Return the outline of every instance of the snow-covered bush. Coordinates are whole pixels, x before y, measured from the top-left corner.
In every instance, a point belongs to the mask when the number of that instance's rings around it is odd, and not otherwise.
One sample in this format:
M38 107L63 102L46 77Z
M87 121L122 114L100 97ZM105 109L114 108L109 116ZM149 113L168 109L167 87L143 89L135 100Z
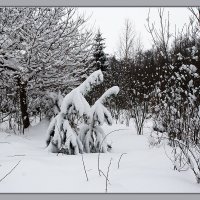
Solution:
M63 97L60 91L58 93L54 92L47 92L42 101L43 105L41 106L40 104L40 108L42 111L42 113L44 113L46 117L46 118L50 119L58 114L61 110L61 106L63 99ZM40 101L39 103L41 104Z
M200 119L199 113L200 93L200 75L199 77L200 69L199 55L200 43L199 16L195 14L200 12L197 10L190 8L192 15L190 19L190 23L181 32L175 33L175 37L171 47L169 45L171 35L169 27L169 15L165 19L164 10L160 9L158 11L160 19L160 25L158 29L156 25L150 22L150 15L148 16L147 25L148 30L152 37L157 53L155 62L157 70L156 74L158 75L154 87L151 100L151 110L152 110L155 122L154 127L154 134L149 138L149 142L153 145L162 143L164 139L167 140L168 147L173 151L168 156L174 165L174 169L179 171L189 169L193 171L198 183L200 182L199 176L200 170L200 164L199 162L200 158L199 133L200 127L199 123ZM168 23L168 26L163 25Z
M174 65L170 65L168 70L170 73L167 77L168 80L165 85L164 89L159 88L160 84L157 84L155 90L155 96L157 100L157 103L154 107L154 114L155 124L154 129L162 134L158 137L160 141L167 138L168 142L173 152L168 156L174 165L174 169L180 171L188 169L192 170L196 178L198 183L200 182L199 177L200 170L199 155L200 151L199 140L200 121L199 108L199 94L200 88L198 83L200 79L197 68L195 65L188 63L188 58L185 58L180 52L175 56L177 60ZM191 56L193 56L195 48L191 48Z
M83 126L85 127L81 127L79 135L80 139L82 142L84 149L84 151L88 153L91 152L103 152L103 153L107 152L108 146L105 137L106 136L101 126L106 122L108 125L112 125L112 117L110 113L106 107L105 108L105 103L113 96L117 95L119 91L119 87L115 86L113 86L113 87L107 90L95 103L91 108L91 117L92 115L91 123L88 125Z
M39 95L36 97L30 99L28 112L30 113L30 116L32 116L36 118L39 117L41 121L41 119L46 118L50 120L51 118L56 116L60 111L60 109L63 98L63 97L60 90L57 94L57 92L50 92L48 91L42 95L41 94ZM41 97L40 99L40 95L41 95Z
M83 147L81 142L77 134L77 119L83 119L86 124L91 122L91 117L90 106L84 97L93 87L103 82L103 73L99 70L90 75L80 86L73 90L68 94L64 98L61 105L61 110L51 122L48 129L47 134L46 144L48 145L51 152L59 152L64 149L67 154L77 154L83 152Z
M195 130L194 130L197 125L197 121L199 120L197 99L199 94L199 87L195 83L199 76L196 72L196 67L193 65L183 65L179 67L176 67L176 71L173 71L171 77L169 77L169 80L165 87L165 91L161 91L157 94L159 99L159 104L155 106L156 120L162 125L164 130L169 133L169 137L176 138L183 140L190 135L195 139L196 135ZM170 67L174 69L173 65ZM189 128L191 130L188 132Z

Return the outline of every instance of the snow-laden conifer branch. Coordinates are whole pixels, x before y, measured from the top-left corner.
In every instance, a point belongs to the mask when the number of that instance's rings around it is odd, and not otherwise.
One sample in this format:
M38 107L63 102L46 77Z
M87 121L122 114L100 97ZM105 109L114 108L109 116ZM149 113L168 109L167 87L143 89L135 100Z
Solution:
M51 122L47 131L47 135L46 144L51 146L50 149L51 152L57 152L62 148L66 149L68 154L77 154L83 152L83 146L81 141L77 134L76 130L77 128L77 124L75 124L75 118L83 118L86 123L89 123L91 120L91 114L90 107L88 103L84 97L93 87L99 84L103 81L103 73L99 70L90 75L81 85L73 90L68 94L64 98L62 102L60 111L55 118Z
M107 109L103 104L110 98L117 95L119 91L119 87L115 86L106 91L95 103L91 108L91 114L92 118L91 119L91 124L87 125L80 131L79 136L83 144L84 148L85 151L89 153L90 152L99 152L99 149L101 149L100 151L104 153L107 152L108 147L106 141L103 144L102 142L105 137L105 135L104 131L101 127L105 121L108 125L112 125L112 117L110 113Z

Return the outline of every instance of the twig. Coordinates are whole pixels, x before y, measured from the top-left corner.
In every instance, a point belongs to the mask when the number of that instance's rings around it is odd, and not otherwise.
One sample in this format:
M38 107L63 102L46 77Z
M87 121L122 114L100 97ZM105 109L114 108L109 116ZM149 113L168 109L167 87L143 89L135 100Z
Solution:
M107 136L114 132L122 130L130 130L128 129L116 129L118 130L114 130L108 133L103 139L99 147L98 160L98 171L100 176L101 176L100 163L100 156L102 145Z
M110 185L111 185L109 180L107 176L106 176L102 170L100 170L103 175L107 180Z
M7 173L3 178L0 179L0 183L1 182L10 174L11 174L14 169L18 166L21 161L21 160Z
M118 164L118 170L119 168L121 159L123 155L128 154L126 153L122 153L119 159Z
M89 181L86 169L85 164L83 157L83 154L81 154L82 160L83 165L85 174L86 176L87 181Z
M11 155L7 157L9 157L22 156L27 156L24 154L20 155Z
M105 191L107 192L108 190L107 186L108 188L108 178L111 164L112 160L112 159L111 157L110 161L107 172L106 181L106 187Z

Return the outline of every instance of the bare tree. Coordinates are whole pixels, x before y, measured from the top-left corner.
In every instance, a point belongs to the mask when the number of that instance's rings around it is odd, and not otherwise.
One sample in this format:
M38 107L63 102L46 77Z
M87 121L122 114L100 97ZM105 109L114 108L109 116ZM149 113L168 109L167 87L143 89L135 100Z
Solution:
M146 29L151 35L154 45L161 51L167 61L168 55L169 41L171 36L170 31L169 15L169 11L167 14L167 17L165 17L165 10L164 8L160 8L158 9L159 23L159 28L157 28L155 22L152 22L150 16L150 8L149 10L147 20L147 25L145 25Z
M200 7L192 8L194 7L190 7L188 8L189 10L198 22L199 26L200 24Z
M133 58L134 54L134 47L136 35L136 32L133 23L128 19L126 19L124 23L124 26L123 31L120 37L119 54L119 56L120 58L125 60L126 61L129 59Z

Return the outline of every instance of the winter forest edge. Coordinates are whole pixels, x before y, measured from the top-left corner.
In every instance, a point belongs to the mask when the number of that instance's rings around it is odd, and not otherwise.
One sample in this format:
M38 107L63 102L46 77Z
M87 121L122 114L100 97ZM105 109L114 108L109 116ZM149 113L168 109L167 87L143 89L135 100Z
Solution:
M158 21L152 21L150 9L145 24L146 31L151 37L152 47L146 51L139 35L130 19L126 19L119 35L119 47L114 55L105 53L106 39L100 29L94 30L89 25L90 17L80 12L78 8L56 7L30 7L1 7L0 12L0 148L0 193L39 192L69 192L80 193L105 192L124 193L128 192L153 193L167 192L172 193L200 193L200 50L200 8L192 7L187 8L190 12L189 21L181 28L170 29L170 13L166 12L164 8L157 8Z

